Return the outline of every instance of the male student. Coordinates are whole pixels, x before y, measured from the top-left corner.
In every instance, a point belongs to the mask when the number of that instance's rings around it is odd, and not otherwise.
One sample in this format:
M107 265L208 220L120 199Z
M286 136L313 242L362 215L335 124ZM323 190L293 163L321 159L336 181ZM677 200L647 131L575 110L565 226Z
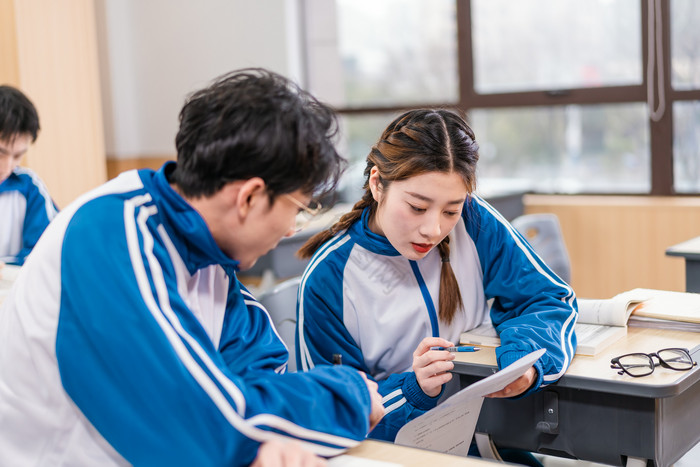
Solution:
M335 186L343 163L332 143L336 120L331 110L281 76L258 68L227 74L189 98L180 113L180 127L176 138L177 162L166 163L159 171L130 171L79 198L54 219L28 259L0 313L0 465L248 465L259 453L272 452L286 439L320 455L334 455L362 440L384 413L375 385L354 369L330 366L311 373L286 373L288 353L264 309L236 278L236 271L249 268L284 237L293 234L295 216L311 202L311 197Z
M47 225L57 213L57 208L48 193L46 186L32 170L18 166L30 144L36 140L40 126L37 112L31 101L20 90L3 84L0 88L0 265L4 263L21 265L40 237Z

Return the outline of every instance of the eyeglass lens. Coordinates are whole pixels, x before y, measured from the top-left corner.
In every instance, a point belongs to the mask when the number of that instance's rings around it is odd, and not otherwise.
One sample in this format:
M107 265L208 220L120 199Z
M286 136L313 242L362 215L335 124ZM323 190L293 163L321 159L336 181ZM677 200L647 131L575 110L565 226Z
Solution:
M619 357L618 362L621 368L632 376L644 376L652 373L655 364L649 355L640 353L638 354L631 354Z
M682 349L664 349L657 352L657 355L662 365L675 370L686 370L693 367L693 362L688 352Z
M295 227L296 231L300 231L307 227L314 217L314 213L313 211L314 207L312 202L308 208L302 209L300 211L297 215L295 219Z
M301 211L303 212L298 213L295 219L295 231L298 232L306 228L311 221L311 218L306 215L305 211Z
M678 348L671 348L669 349L664 349L652 354L637 353L624 355L612 360L613 367L618 367L632 376L645 376L651 374L657 365L652 358L654 357L658 358L660 366L679 371L688 370L695 365L687 350Z

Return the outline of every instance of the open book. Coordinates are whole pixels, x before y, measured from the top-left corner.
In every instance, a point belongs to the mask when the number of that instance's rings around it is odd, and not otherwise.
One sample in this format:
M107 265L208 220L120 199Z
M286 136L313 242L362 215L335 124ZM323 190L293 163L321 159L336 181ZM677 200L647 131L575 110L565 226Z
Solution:
M409 422L400 429L395 440L395 444L458 455L466 456L472 439L483 401L486 395L499 391L525 373L547 350L540 349L521 358L507 367L461 390L434 408Z
M624 337L627 333L627 326L629 318L642 303L651 297L644 289L634 289L619 294L609 299L589 299L581 298L577 299L579 310L579 317L575 329L578 344L577 349L577 354L588 355L595 355L606 347Z
M579 315L575 330L578 344L576 354L593 356L605 348L623 337L627 334L627 322L630 316L637 307L651 296L646 289L634 289L607 299L577 299L579 310ZM500 339L490 320L476 328L461 334L460 344L469 344L496 347L500 345Z
M635 289L647 294L649 298L635 308L629 322L630 326L646 327L695 332L700 332L700 294L648 289Z

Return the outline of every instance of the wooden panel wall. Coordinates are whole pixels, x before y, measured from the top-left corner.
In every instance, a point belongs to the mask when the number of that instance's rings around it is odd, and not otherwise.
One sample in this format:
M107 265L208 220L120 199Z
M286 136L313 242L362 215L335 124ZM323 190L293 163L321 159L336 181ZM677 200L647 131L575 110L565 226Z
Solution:
M37 141L27 154L23 164L35 170L46 183L53 198L62 207L84 192L106 181L106 167L99 84L94 5L92 0L51 1L43 0L0 0L0 49L2 56L0 63L0 81L16 86L26 93L36 106L40 117L41 130Z
M623 291L638 287L685 291L685 267L683 258L665 256L665 250L670 246L700 235L700 197L557 196L527 195L524 200L526 213L550 212L556 214L560 221L572 264L572 284L579 297L606 298Z
M19 82L19 68L17 50L17 42L15 22L14 0L0 0L0 83L18 86Z
M176 160L176 155L169 155L165 156L152 156L135 158L123 159L113 158L107 157L107 175L108 179L112 179L121 173L128 170L146 168L150 168L156 170L160 168L164 163L170 160Z

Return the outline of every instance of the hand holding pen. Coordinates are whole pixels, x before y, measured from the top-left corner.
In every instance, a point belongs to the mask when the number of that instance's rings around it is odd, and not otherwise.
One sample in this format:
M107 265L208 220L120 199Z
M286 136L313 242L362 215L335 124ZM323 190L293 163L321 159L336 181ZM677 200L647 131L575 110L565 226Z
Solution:
M478 351L481 349L479 347L471 346L452 346L448 347L431 347L431 350L442 350L452 352L473 352Z
M431 350L435 347L449 348L454 346L454 343L442 338L436 337L429 337L422 340L413 354L413 363L412 368L416 377L417 382L425 394L431 397L439 395L444 384L452 379L452 375L450 372L454 367L452 360L456 359L453 352L437 351Z

